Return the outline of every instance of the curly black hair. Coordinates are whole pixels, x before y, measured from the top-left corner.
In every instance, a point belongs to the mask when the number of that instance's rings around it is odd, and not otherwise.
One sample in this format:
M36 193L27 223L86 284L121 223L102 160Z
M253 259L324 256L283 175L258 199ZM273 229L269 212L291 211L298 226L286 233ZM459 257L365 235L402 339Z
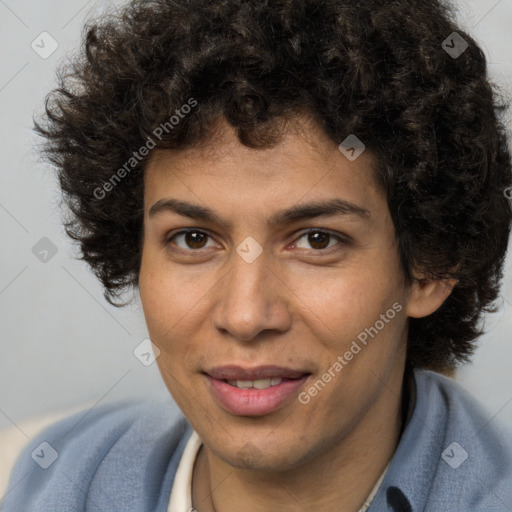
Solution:
M454 278L458 283L440 309L426 318L410 319L407 361L410 366L433 369L452 368L469 361L482 330L482 314L495 310L511 223L511 205L504 192L512 183L511 162L503 116L509 105L487 74L486 58L473 38L457 26L455 8L432 0L134 0L85 25L81 50L57 69L58 86L48 94L41 119L34 120L35 131L45 138L41 155L58 169L64 202L69 208L65 223L68 235L79 242L80 254L103 283L107 300L118 305L122 292L138 283L143 232L143 171L153 148L182 148L206 141L221 116L233 126L241 143L254 148L270 147L281 139L286 121L304 113L314 118L326 134L338 144L354 133L376 157L376 173L386 195L396 232L405 277L410 280L414 268L434 278Z

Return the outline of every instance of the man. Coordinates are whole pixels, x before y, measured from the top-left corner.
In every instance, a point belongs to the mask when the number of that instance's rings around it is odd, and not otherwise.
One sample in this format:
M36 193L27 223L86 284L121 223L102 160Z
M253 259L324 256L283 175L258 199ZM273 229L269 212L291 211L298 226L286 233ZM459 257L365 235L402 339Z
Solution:
M511 184L511 163L497 99L487 79L484 55L470 36L457 29L447 8L434 1L257 1L132 1L117 15L89 26L84 50L47 103L47 119L36 123L36 130L47 138L46 155L58 168L62 190L74 217L66 226L114 303L129 284L138 289L162 377L181 413L167 403L107 405L67 419L45 430L19 457L4 504L5 510L212 511L465 511L512 510L512 443L487 421L484 410L456 383L435 372L470 360L482 315L497 297L512 215L506 191ZM34 464L38 449L54 450L59 456L47 469Z

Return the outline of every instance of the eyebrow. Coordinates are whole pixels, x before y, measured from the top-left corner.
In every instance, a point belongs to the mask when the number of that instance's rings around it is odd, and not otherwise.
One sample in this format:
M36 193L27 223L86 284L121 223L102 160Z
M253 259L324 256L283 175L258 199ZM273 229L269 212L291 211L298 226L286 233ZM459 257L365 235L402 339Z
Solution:
M330 217L340 215L350 215L366 219L370 218L370 211L364 208L342 199L335 198L324 201L316 201L295 205L290 208L275 213L269 218L268 223L271 226L277 226L298 221L320 217ZM166 198L158 201L149 208L149 217L153 217L159 214L169 211L192 219L216 223L228 228L231 228L231 223L222 218L218 214L208 207L203 206L172 198Z

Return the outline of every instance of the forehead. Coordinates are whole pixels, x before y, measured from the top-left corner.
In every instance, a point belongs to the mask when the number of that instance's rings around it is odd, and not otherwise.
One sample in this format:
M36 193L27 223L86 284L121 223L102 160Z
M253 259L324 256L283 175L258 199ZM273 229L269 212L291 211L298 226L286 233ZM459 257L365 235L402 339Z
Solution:
M207 203L211 202L228 201L247 210L249 200L254 208L265 208L272 200L276 205L304 200L328 199L336 195L348 199L370 204L383 199L383 194L377 186L374 177L374 159L367 150L352 162L338 149L338 145L326 135L317 124L307 119L298 119L295 123L288 125L281 139L272 147L254 149L243 145L238 139L235 129L224 121L218 123L212 132L212 137L199 145L182 149L164 150L154 150L146 167L145 176L145 195L146 211L156 202L168 195L191 198Z

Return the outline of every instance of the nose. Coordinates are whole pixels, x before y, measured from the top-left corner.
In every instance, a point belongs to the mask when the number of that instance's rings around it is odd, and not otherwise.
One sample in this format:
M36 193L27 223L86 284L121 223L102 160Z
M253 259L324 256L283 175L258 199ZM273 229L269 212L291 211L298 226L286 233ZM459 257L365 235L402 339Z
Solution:
M279 275L279 268L271 268L264 251L255 261L248 263L234 251L230 263L230 270L218 284L215 288L214 297L215 302L212 313L212 320L213 326L224 334L229 334L234 338L240 341L249 341L254 340L264 332L275 335L289 329L291 324L290 299L291 293Z

